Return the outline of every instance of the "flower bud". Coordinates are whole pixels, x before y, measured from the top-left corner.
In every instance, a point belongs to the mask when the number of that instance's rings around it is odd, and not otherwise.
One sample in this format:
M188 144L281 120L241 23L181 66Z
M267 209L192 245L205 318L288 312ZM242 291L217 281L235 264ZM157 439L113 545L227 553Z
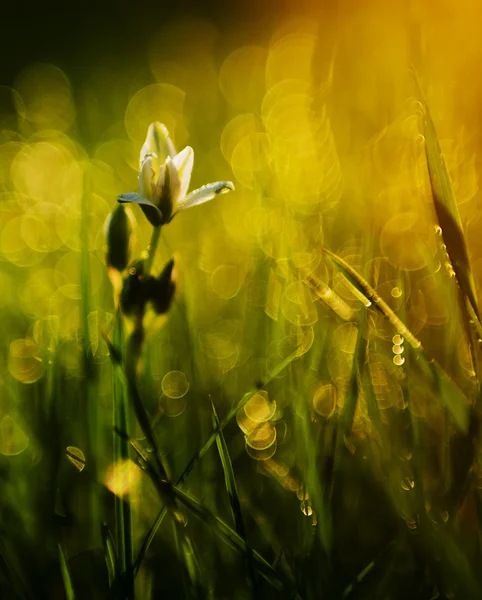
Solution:
M123 205L118 205L115 210L110 213L106 220L104 229L106 244L106 262L108 267L118 271L122 271L127 267L129 260L131 248L133 241L136 222L131 210Z
M149 282L149 298L156 313L160 315L167 313L174 297L176 287L177 275L176 261L175 258L171 258L166 265L158 277Z
M153 277L144 275L144 260L137 260L132 263L129 268L128 273L124 279L120 296L120 305L125 316L143 316L146 303L149 299L149 291Z

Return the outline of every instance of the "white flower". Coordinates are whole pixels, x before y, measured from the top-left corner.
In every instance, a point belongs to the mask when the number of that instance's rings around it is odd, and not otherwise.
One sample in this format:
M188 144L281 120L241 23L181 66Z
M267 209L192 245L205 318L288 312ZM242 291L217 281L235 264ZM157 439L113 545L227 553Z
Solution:
M168 224L178 212L210 200L219 194L234 190L234 184L228 181L217 182L205 185L198 189L188 193L194 159L194 152L190 145L186 147L177 155L166 127L159 122L155 122L149 126L146 140L141 150L140 157L139 192L133 192L120 195L117 200L122 203L138 203L152 226Z

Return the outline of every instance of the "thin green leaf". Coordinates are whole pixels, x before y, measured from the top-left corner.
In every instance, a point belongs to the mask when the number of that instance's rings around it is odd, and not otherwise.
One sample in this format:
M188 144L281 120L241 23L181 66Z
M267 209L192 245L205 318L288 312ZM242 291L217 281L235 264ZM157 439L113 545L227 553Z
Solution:
M142 543L133 567L134 577L138 574L140 567L155 536L167 513L167 507L163 506L156 519L146 535Z
M228 525L221 519L213 514L199 502L178 487L172 486L171 490L174 496L176 501L182 504L186 507L201 521L207 526L223 541L232 549L246 555L247 549L245 541ZM284 590L290 584L284 584L279 578L275 570L257 551L253 549L252 554L257 570L270 585L279 590ZM164 501L165 495L164 489L165 483L159 477L148 461L138 451L138 456L141 466L153 483L162 501ZM174 510L178 512L175 506L173 506Z
M246 533L244 523L233 467L224 435L222 431L220 431L216 441L218 451L223 468L225 484L229 499L236 532L244 541L246 548L246 560L249 574L254 594L256 595L257 584L254 570L252 562L252 551L247 541ZM219 427L219 421L212 398L210 396L210 401L212 412L212 416L213 426L215 430Z
M151 426L150 421L137 387L136 383L131 376L127 373L122 364L122 357L120 352L116 346L109 340L107 336L103 336L108 346L111 360L118 370L124 385L128 387L129 397L131 399L137 420L149 445L153 451L155 463L158 470L164 481L168 480L166 471L162 463L162 459L159 451L153 430Z
M456 424L462 431L466 431L468 424L468 409L469 403L464 394L457 385L435 360L428 356L420 341L416 337L362 276L342 259L327 249L322 249L330 258L343 274L373 305L392 325L397 333L403 336L413 348L419 363L424 372L430 374L432 379L437 385L441 382L441 399L447 406Z
M109 587L111 589L114 583L118 578L117 565L117 559L113 537L106 523L101 523L101 535L104 551L105 560L108 573Z
M64 553L60 544L58 544L59 556L61 572L66 596L66 600L75 600L75 595L70 574L70 573Z
M259 385L246 394L235 407L230 410L226 416L222 419L203 445L194 455L176 481L176 486L181 486L185 481L196 465L206 453L217 438L219 434L236 416L238 412L260 389L264 388L284 370L289 365L299 356L299 351L296 350L281 362L261 381Z
M442 237L459 286L469 301L473 311L479 321L479 313L474 281L470 266L466 244L462 228L462 224L448 170L440 146L433 121L429 112L427 104L424 99L423 126L427 164L430 180L435 211L442 233Z

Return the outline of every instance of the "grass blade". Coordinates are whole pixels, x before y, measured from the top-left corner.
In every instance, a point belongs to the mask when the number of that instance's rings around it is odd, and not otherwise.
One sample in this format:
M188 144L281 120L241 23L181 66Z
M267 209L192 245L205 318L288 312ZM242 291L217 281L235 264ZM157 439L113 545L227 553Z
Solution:
M184 491L177 487L172 486L171 491L175 501L183 505L187 508L201 521L208 527L224 542L232 549L241 553L246 554L247 548L245 541L227 524L221 519L212 513L199 502ZM259 554L256 550L252 549L252 556L257 570L270 585L278 590L285 590L292 587L288 584L283 583L270 563ZM161 501L165 501L165 484L158 476L150 463L146 460L138 450L138 457L142 468L150 478L159 494ZM175 506L174 508L178 512L180 511Z
M257 583L255 573L252 562L252 551L248 543L237 488L233 467L224 435L221 430L216 439L217 447L223 469L226 488L230 503L236 533L243 539L246 547L246 561L254 597L257 597ZM219 428L219 421L212 398L210 398L213 425L214 429Z
M402 321L361 275L340 257L328 250L323 248L323 252L327 254L341 272L371 303L367 308L373 307L381 313L391 324L397 333L403 336L412 347L416 355L420 367L430 378L442 392L441 398L448 408L458 427L465 432L468 426L468 408L470 403L457 385L435 360L427 355L421 343Z
M75 595L71 579L70 573L64 553L60 544L58 544L59 556L62 577L66 596L66 600L75 600Z
M146 535L142 543L137 556L136 560L134 561L133 570L134 578L138 574L140 567L155 536L167 513L167 507L164 505L160 512L155 521Z
M462 224L448 170L439 143L434 124L425 101L424 100L423 123L423 129L425 140L425 150L434 206L437 218L442 231L442 237L456 277L457 283L468 300L475 316L480 321L474 281L469 262L467 248L462 228Z
M132 536L132 520L130 504L116 495L115 500L116 533L117 547L118 576L116 582L121 577L125 580L128 591L128 599L133 598L134 592L132 570L133 551ZM128 424L126 396L126 392L118 373L114 372L114 432L118 430L127 432ZM128 460L129 456L129 443L125 438L114 434L114 464ZM122 347L123 337L122 317L118 309L115 320L114 333L114 344L118 347Z
M157 469L164 481L168 481L167 473L162 463L161 457L150 421L137 387L136 383L130 375L125 370L122 363L122 357L117 345L112 343L107 336L103 336L108 346L111 360L116 367L125 387L127 387L129 392L129 398L131 399L137 420L146 438L147 442L152 449ZM126 431L121 426L118 431Z
M264 388L300 355L298 349L282 361L256 387L249 392L245 394L238 404L230 410L226 416L221 420L216 428L212 432L204 444L194 455L176 481L176 486L181 486L185 481L196 465L209 449L216 440L218 436L224 429L236 416L238 412L259 390Z
M117 568L118 560L116 554L115 547L111 532L106 523L101 523L101 535L104 551L105 560L108 573L109 588L112 589L114 582L118 580L118 572Z

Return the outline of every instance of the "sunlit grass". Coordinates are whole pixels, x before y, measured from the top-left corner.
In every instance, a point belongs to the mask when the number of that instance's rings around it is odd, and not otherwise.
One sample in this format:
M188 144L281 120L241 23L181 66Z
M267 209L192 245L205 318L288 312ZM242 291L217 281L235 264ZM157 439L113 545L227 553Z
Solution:
M331 30L321 19L288 19L262 39L216 44L215 28L205 21L181 21L152 41L146 57L149 72L130 82L119 73L111 114L103 110L95 77L76 90L58 66L38 63L27 66L1 97L0 172L0 472L0 596L9 599L64 598L269 598L330 599L479 598L482 592L480 404L480 296L482 249L480 242L478 133L467 133L454 84L478 53L462 35L464 20L451 14L454 36L469 49L465 65L421 9L410 8L410 18L422 24L406 31L389 13L350 13ZM164 122L178 151L189 145L194 149L193 183L168 204L169 187L193 159L189 148L176 156L175 171L164 158L139 157L150 123ZM190 191L217 180L213 193L232 190L231 179L237 190L184 211ZM149 129L158 155L163 127ZM388 49L382 54L370 38L381 35ZM447 72L440 74L434 47ZM149 188L152 167L157 188ZM90 127L89 142L80 134Z

